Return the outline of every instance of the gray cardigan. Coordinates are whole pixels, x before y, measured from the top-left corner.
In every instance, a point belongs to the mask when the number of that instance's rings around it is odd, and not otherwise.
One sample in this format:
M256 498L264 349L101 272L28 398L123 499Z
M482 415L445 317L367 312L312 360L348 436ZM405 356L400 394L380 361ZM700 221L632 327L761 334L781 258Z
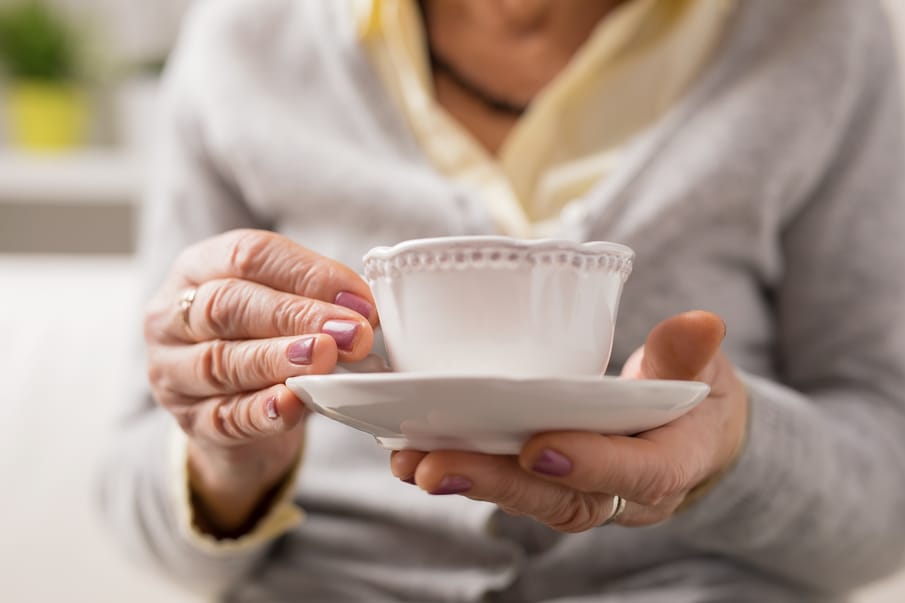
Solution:
M295 496L308 515L301 527L255 552L215 555L197 550L177 531L166 447L172 421L150 400L139 361L134 395L125 400L119 442L103 472L104 516L131 550L180 581L217 587L233 601L635 601L654 602L831 600L902 565L905 555L905 169L897 73L888 29L878 2L845 0L742 0L716 56L676 108L632 142L617 172L562 214L560 237L615 240L637 251L636 270L626 286L612 363L619 366L657 320L696 307L720 313L729 325L725 351L743 372L752 400L749 442L736 467L707 496L667 523L643 529L614 527L562 536L528 520L505 516L491 505L456 497L431 497L391 477L385 452L365 435L316 416L309 425L307 451ZM424 236L495 232L479 195L440 176L425 158L356 41L349 0L216 0L196 10L169 71L160 149L142 229L149 287L155 286L181 247L234 226L270 227L358 269L363 252L375 245Z

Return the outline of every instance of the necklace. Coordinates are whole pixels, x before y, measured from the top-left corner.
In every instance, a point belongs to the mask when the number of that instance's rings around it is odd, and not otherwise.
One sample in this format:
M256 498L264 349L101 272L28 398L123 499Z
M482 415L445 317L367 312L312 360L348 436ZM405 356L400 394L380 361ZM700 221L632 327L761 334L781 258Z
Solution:
M431 39L427 23L425 1L419 0L417 4L425 37L430 65L434 71L444 73L460 88L493 111L513 117L521 117L527 110L529 105L514 103L496 96L484 90L461 73L435 52Z
M436 71L444 73L458 86L493 111L516 117L522 116L528 109L529 104L517 104L493 95L471 81L441 57L436 54L428 37L428 50L431 66Z

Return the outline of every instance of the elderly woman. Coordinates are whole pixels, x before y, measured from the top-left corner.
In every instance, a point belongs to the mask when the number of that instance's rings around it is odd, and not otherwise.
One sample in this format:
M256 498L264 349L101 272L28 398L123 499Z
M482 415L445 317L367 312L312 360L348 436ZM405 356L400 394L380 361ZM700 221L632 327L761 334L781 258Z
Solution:
M217 0L195 12L168 73L159 159L143 226L143 250L153 293L144 327L149 376L128 407L104 482L106 516L129 546L179 580L217 590L229 601L794 601L842 599L853 588L894 570L905 558L905 245L905 175L898 85L890 38L877 2L841 0L371 0ZM703 379L713 391L698 407L672 424L628 438L577 431L538 433L513 457L451 451L385 453L368 436L307 412L282 382L291 376L325 373L370 354L379 320L369 288L357 274L368 248L415 237L499 233L515 236L619 241L635 248L638 267L625 289L612 362L629 379Z

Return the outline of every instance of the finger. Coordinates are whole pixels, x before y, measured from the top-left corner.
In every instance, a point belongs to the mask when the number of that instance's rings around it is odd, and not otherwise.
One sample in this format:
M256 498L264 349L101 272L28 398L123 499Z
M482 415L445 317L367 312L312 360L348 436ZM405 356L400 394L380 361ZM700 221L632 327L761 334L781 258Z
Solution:
M716 314L700 311L694 311L677 315L665 320L652 329L644 345L638 378L692 380L698 378L717 353L725 334L725 324Z
M669 499L680 497L708 474L710 467L707 447L685 438L664 436L660 438L609 436L586 432L546 432L533 437L524 446L518 458L519 464L523 470L544 479L584 492L601 492L617 494L631 501L647 506L657 506Z
M641 365L644 353L644 347L642 346L634 351L625 362L620 373L621 376L627 378L642 379Z
M182 427L190 436L221 446L243 445L290 431L298 425L309 412L285 385L280 384L260 391L217 397L171 409Z
M427 453L412 450L392 451L390 461L392 474L399 479L410 483L414 483L414 477L418 465Z
M206 240L186 249L175 264L180 274L173 286L175 290L198 285L209 280L228 278L235 278L257 282L274 289L327 302L348 305L353 309L367 314L366 318L376 325L376 315L374 301L368 286L351 268L315 253L276 233L257 230L234 230Z
M555 529L566 532L579 532L601 525L612 513L612 495L600 493L587 493L536 478L519 467L516 457L447 451L430 452L419 464L416 471L416 482L419 487L433 494L461 494L472 499L492 502L508 513L533 517Z
M218 395L259 390L282 382L291 377L309 374L326 374L333 371L338 357L336 342L328 335L309 335L300 337L287 337L258 340L235 341L213 340L189 346L156 347L150 351L149 379L153 389L179 393L184 396L202 398Z
M334 337L341 351L349 353L343 360L363 358L370 350L373 339L373 329L368 321L358 313L341 306L278 291L253 282L236 279L219 279L206 282L197 289L195 298L189 309L188 319L189 329L186 329L181 312L171 312L167 330L170 337L165 341L203 341L213 339L253 339L326 332Z

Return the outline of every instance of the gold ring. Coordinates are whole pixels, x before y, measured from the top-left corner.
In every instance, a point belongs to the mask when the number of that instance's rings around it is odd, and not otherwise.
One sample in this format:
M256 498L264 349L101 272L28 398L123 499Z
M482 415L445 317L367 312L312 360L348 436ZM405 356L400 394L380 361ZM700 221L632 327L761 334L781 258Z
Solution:
M609 516L599 525L602 527L615 522L624 512L626 505L626 499L614 494L612 504L612 510Z
M190 311L197 293L197 288L193 287L185 290L182 294L179 300L179 305L183 326L186 332L190 337L194 337L190 325Z

